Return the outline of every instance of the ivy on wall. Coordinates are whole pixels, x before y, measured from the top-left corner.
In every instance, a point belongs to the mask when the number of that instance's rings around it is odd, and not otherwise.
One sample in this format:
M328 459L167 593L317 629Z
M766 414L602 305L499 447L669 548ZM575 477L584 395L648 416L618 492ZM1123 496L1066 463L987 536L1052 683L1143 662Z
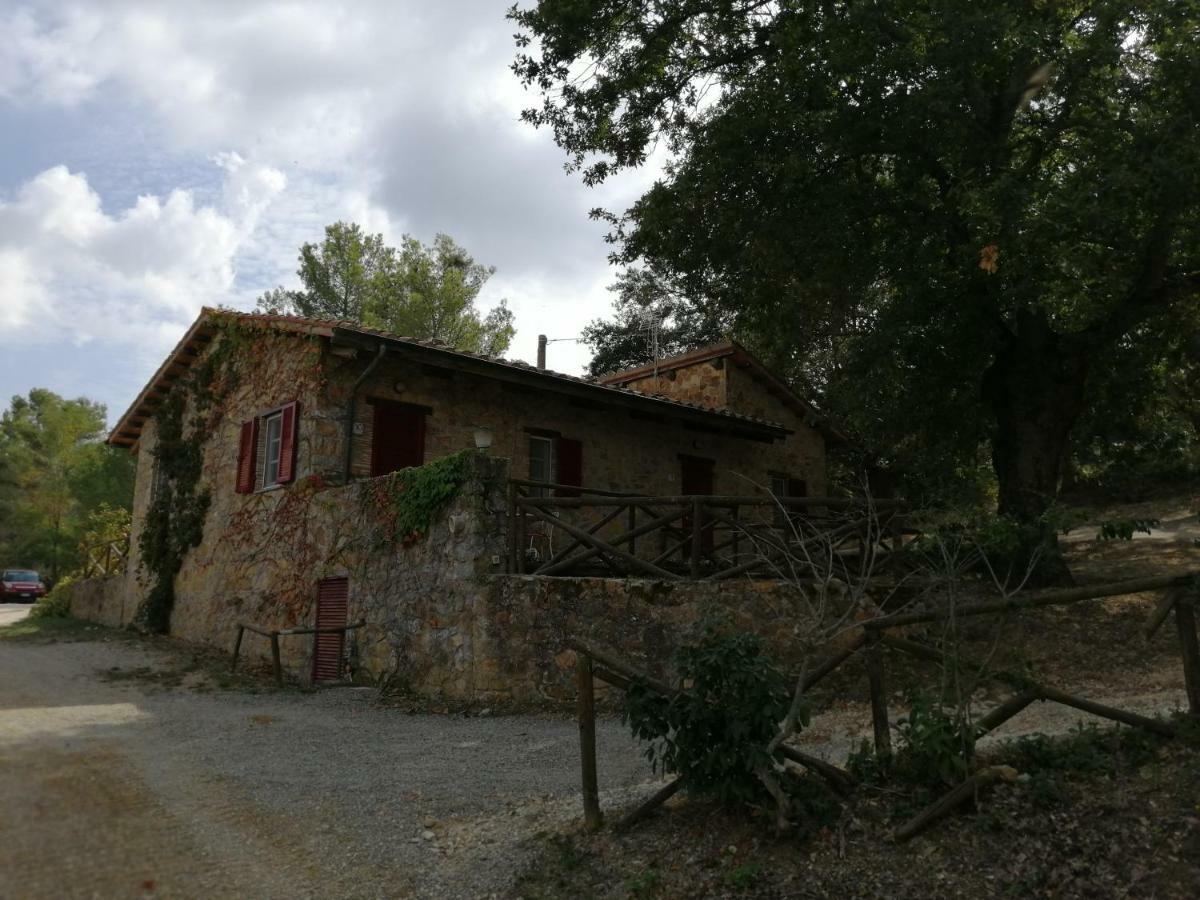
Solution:
M174 604L174 580L188 551L200 543L211 499L211 490L201 485L205 444L223 420L226 399L238 385L239 369L235 362L257 338L251 330L229 322L216 322L217 333L203 359L199 361L182 381L175 385L154 415L157 440L152 452L154 463L154 492L139 537L140 563L150 579L150 588L134 620L139 627L158 633L167 633Z
M405 469L374 479L362 495L364 503L370 506L370 514L382 525L386 541L408 547L420 540L427 532L434 517L459 494L462 487L471 477L471 450L464 451L431 461L419 467Z
M157 440L152 450L156 490L148 506L139 536L140 563L150 585L134 624L149 631L167 633L175 603L175 582L189 553L201 543L213 500L209 485L222 476L219 469L226 461L224 454L209 452L234 391L268 405L286 392L320 396L327 384L318 341L312 338L313 357L296 365L280 365L278 338L253 327L216 320L217 335L187 377L177 382L154 416ZM468 450L361 484L357 491L359 527L346 529L331 553L324 532L326 515L313 508L317 497L332 486L321 473L314 473L282 490L251 496L221 509L221 545L237 569L274 566L284 559L291 576L278 581L270 601L300 615L311 595L309 581L334 559L357 559L358 565L366 565L373 552L392 544L410 548L427 534L435 517L458 496L473 474L472 451ZM233 570L225 575L238 585L245 581ZM294 346L295 335L282 339Z

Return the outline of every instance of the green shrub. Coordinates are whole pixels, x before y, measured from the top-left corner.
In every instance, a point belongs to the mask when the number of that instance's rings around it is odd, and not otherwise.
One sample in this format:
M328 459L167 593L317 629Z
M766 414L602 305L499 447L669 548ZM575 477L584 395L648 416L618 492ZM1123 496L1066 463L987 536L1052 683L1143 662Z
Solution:
M897 721L898 745L893 759L889 764L878 760L871 744L865 740L848 757L847 768L861 783L877 785L892 779L923 787L934 788L957 784L969 775L974 749L975 728L959 712L923 695L914 695L910 700L910 713Z
M66 588L75 582L75 576L68 575L60 579L48 593L34 604L29 613L29 618L66 618L70 616L69 594Z
M909 714L898 720L897 729L900 740L895 766L896 774L910 782L929 786L957 784L968 775L974 751L975 730L962 713L933 700L925 695L916 695L911 698Z
M1162 739L1142 729L1120 728L1101 729L1094 723L1079 726L1066 735L1053 738L1040 733L1021 737L1008 746L1006 755L1014 766L1024 771L1060 771L1090 773L1114 773L1124 768L1137 768L1153 760Z
M763 652L761 639L751 634L725 632L709 623L697 643L681 647L674 657L678 672L690 689L669 699L647 688L641 680L634 680L627 693L624 718L637 738L650 742L645 754L656 770L681 775L685 788L730 806L766 801L770 798L755 772L773 766L766 748L791 704L790 682ZM808 718L805 712L799 724L806 725Z

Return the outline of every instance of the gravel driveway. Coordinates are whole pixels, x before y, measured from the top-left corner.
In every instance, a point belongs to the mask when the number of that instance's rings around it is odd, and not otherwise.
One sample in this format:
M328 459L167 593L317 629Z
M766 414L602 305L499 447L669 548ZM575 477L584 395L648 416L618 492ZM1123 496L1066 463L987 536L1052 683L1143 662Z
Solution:
M121 639L31 645L0 640L0 898L65 897L487 897L503 890L523 861L519 844L531 834L579 818L576 723L541 717L477 717L413 715L377 706L371 689L333 689L315 693L204 693L98 680L101 669L162 665L164 655ZM606 722L598 735L603 802L621 802L650 789L647 766L618 723Z

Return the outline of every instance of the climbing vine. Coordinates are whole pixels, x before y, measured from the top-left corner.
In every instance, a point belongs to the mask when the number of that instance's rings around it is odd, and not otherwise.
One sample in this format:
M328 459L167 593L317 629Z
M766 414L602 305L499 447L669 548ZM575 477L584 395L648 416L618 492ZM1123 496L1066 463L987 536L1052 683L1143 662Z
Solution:
M148 631L166 633L175 599L174 581L188 552L200 543L211 499L210 489L201 486L205 443L224 418L224 401L238 385L239 370L234 362L256 337L251 330L230 322L215 322L218 333L202 360L195 365L187 377L175 385L154 415L157 439L152 452L154 463L154 491L139 538L140 562L151 584L134 622Z
M370 508L366 510L381 525L385 541L408 547L420 540L428 530L434 517L457 496L461 488L471 476L471 451L466 450L430 462L416 468L402 469L390 475L374 479L362 493L363 503Z

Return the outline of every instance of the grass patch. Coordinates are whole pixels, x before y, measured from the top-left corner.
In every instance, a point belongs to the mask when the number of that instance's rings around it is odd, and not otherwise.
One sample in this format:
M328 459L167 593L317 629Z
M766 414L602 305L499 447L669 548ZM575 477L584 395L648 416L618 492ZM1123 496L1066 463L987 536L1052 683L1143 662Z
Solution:
M19 621L0 628L0 640L38 644L66 642L94 641L130 638L127 633L71 617L44 616L37 618L27 617Z

